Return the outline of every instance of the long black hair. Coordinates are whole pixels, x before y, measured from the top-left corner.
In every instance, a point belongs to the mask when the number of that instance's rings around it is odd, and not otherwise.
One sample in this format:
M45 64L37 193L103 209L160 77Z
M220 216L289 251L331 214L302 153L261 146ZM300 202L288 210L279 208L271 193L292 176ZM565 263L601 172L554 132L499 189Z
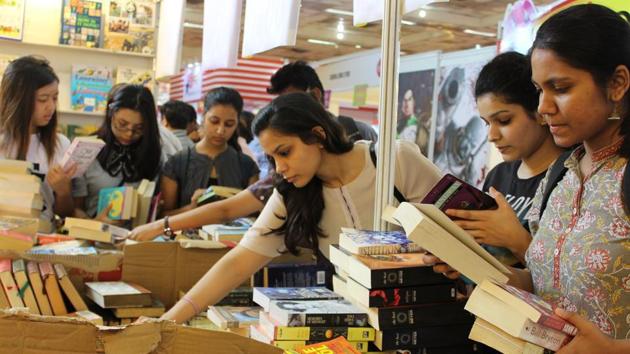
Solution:
M612 76L619 65L625 65L630 71L630 26L627 13L617 13L605 6L593 4L585 4L570 7L556 14L543 23L538 31L530 53L537 49L545 49L550 50L571 66L589 72L602 91L605 91ZM626 138L630 131L630 96L627 92L622 103L620 115L622 119L621 133L625 138L619 154L624 157L630 157L630 139Z
M105 146L98 155L98 161L105 170L110 156L119 145L112 130L112 120L115 113L121 109L128 109L138 112L142 117L143 134L139 141L133 143L130 150L132 162L136 168L133 176L124 177L124 182L134 182L144 179L153 180L160 171L161 159L161 144L155 102L151 91L142 85L120 84L111 89L108 97L105 120L97 132L97 136L105 142ZM111 175L112 171L106 171Z
M517 52L506 52L498 55L483 67L477 79L475 86L475 100L486 94L492 94L500 98L505 102L509 104L516 104L522 106L530 118L534 119L538 107L539 97L536 89L531 80L532 74L530 61L528 57Z
M321 144L328 153L341 154L352 151L353 145L348 139L342 126L327 113L323 106L307 93L290 93L277 98L259 112L253 123L252 132L258 137L265 129L272 129L276 132L284 135L297 136L304 144ZM297 246L308 245L314 250L318 251L318 237L325 237L319 225L325 205L323 197L322 182L316 175L303 187L298 188L282 179L276 174L275 182L276 188L283 197L287 212L284 224L279 228L273 231L284 235L285 244L289 252L297 254ZM314 132L314 127L321 127L325 133L325 138Z
M242 112L244 103L242 98L238 91L234 89L226 87L218 87L209 91L204 98L204 125L205 123L205 116L212 107L216 105L225 105L233 107L237 114L237 126L238 124L239 117ZM232 147L238 152L243 152L238 142L238 125L237 128L227 142Z
M45 86L59 81L58 77L46 59L29 56L24 56L11 61L5 71L0 84L0 131L2 138L0 149L5 151L7 156L15 149L16 155L10 157L20 160L26 159L30 138L30 127L36 99L36 91ZM37 128L37 133L47 155L47 160L51 162L58 147L57 131L57 113L56 108L48 125Z

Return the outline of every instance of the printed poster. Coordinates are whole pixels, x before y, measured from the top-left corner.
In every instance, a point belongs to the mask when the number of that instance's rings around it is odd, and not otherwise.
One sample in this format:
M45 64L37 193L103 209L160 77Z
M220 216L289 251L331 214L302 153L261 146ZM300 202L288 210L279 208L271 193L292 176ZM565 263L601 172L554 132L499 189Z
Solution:
M105 112L106 106L107 95L113 84L112 73L108 67L104 66L78 65L73 65L72 69L71 86L71 108L76 111L89 112Z
M22 40L23 36L25 3L25 0L0 0L0 38L4 38L16 40Z
M152 55L155 53L155 34L156 6L154 0L111 0L109 6L107 20L105 31L104 47L108 49Z
M418 145L425 156L429 157L429 145L431 132L433 99L435 74L434 69L402 73L399 74L398 106L397 127L397 138L403 140L414 142Z

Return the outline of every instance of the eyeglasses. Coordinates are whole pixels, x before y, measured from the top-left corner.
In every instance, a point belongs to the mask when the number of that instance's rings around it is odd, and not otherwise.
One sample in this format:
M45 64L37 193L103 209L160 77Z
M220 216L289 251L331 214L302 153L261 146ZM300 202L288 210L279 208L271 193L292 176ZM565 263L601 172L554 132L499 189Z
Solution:
M131 128L128 127L126 123L121 123L116 120L117 119L112 119L112 128L120 133L124 133L131 132L133 137L134 136L141 136L143 133L143 128L142 126L138 127L138 126Z

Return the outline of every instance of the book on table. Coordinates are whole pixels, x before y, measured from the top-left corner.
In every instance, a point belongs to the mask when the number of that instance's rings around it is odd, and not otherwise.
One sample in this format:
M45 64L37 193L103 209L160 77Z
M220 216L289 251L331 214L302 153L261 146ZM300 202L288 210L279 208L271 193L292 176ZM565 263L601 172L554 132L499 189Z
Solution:
M418 252L422 250L420 246L410 241L402 231L384 231L358 230L350 228L341 228L342 232L339 235L339 246L345 250L352 254L365 255L382 255L398 253L405 253Z
M66 307L53 266L50 262L40 262L39 267L41 278L43 279L44 289L50 304L53 314L56 316L64 315L68 313L67 307Z
M221 329L236 328L243 328L248 327L253 324L257 324L259 319L259 314L261 309L259 306L245 307L223 306L210 306L207 311L208 318Z
M213 185L208 187L204 193L197 199L197 205L200 206L209 203L229 198L237 194L243 190L224 186Z
M284 300L271 302L269 311L269 315L281 325L286 326L311 326L315 325L324 326L337 326L360 327L367 325L367 314L347 300L341 299L333 300L306 300L298 301Z
M337 338L324 342L317 343L308 345L298 349L290 350L285 350L285 354L299 354L316 353L339 354L360 354L360 351L359 351L343 337L337 337Z
M0 282L9 304L10 304L10 307L25 307L24 303L20 294L12 273L12 263L11 259L0 259Z
M165 313L165 306L154 296L152 296L152 304L148 306L140 307L114 308L112 309L113 313L116 318L137 318L142 316L151 317L159 317Z
M60 163L61 167L65 170L69 169L72 165L76 165L77 169L72 178L82 176L86 171L90 165L96 158L101 150L105 145L104 141L94 136L84 136L82 137L75 137L71 144L65 152L63 157Z
M12 269L16 284L20 292L21 297L26 307L29 308L29 312L33 314L41 314L34 294L33 289L29 281L25 261L22 259L16 259L12 261Z
M275 288L255 287L253 290L253 301L262 307L264 311L269 311L269 306L272 301L287 300L317 300L340 299L343 297L324 287L283 287Z
M39 310L42 315L47 315L52 316L53 312L48 298L46 294L40 273L39 267L37 263L33 261L28 261L26 266L29 282L31 286L38 305Z
M351 278L348 277L346 285L351 298L361 305L368 307L388 307L434 303L449 302L456 300L457 290L456 283L445 278L441 283L427 284L416 286L391 287L378 289L370 289L366 288Z
M152 305L152 299L151 292L140 285L129 283L122 281L111 281L107 282L89 282L85 283L85 295L102 308L133 307L140 307Z

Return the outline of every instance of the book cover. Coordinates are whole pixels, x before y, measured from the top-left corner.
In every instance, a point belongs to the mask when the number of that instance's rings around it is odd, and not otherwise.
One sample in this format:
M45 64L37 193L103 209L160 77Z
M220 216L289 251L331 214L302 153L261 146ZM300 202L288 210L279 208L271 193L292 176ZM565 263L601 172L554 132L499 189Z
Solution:
M416 305L410 306L371 308L367 310L370 325L376 329L390 329L406 327L435 326L446 326L456 324L471 324L474 320L474 316L464 309L465 302L459 302Z
M105 144L102 140L95 137L75 137L70 146L65 152L60 164L64 170L70 168L73 164L77 166L77 169L72 178L83 175L89 166L94 160L105 145Z
M207 311L207 315L210 320L222 329L233 328L246 327L257 324L259 320L259 314L261 309L259 306L247 307L217 306L210 306Z
M366 255L381 255L399 253L419 252L422 250L419 246L408 239L404 232L400 231L382 231L358 230L347 228L343 228L339 236L339 246L353 254Z
M68 312L64 302L57 278L55 272L51 263L47 262L41 262L39 265L40 274L43 281L44 287L44 291L49 301L52 311L55 316L59 316L67 314Z
M15 40L22 40L23 36L24 24L25 0L13 0L11 1L0 1L0 38L3 38ZM1 77L1 70L0 75Z
M323 286L328 288L332 286L332 276L335 269L325 264L313 264L269 264L254 274L251 279L250 283L252 287L312 287Z
M291 287L273 288L255 287L253 290L253 300L262 307L264 311L268 311L270 302L272 301L285 300L316 300L341 299L341 296L324 287Z
M116 1L111 1L109 6L105 29L104 47L111 50L139 53L149 55L155 54L155 30L156 8L155 2L151 0L118 0Z
M48 299L46 295L44 287L40 273L39 268L37 263L30 260L27 264L26 268L29 280L40 311L42 315L52 316L53 312Z
M97 214L99 214L109 206L112 206L107 216L112 220L120 220L124 219L125 215L129 213L126 209L132 207L127 204L131 201L128 193L130 193L129 187L124 186L104 188L99 191L99 197L97 207Z
M472 210L497 209L496 201L491 196L462 180L450 174L445 174L437 183L426 195L421 202L424 204L432 204L442 211L449 209L465 209Z
M27 275L26 264L23 259L15 259L12 263L12 269L16 284L19 290L20 288L19 294L30 313L35 314L41 314L32 288Z
M343 354L359 354L360 352L353 347L345 338L341 337L336 338L328 341L310 345L294 350L286 350L284 354L303 354L310 353Z
M281 325L286 326L340 326L359 327L366 326L368 317L366 313L348 301L341 299L335 300L282 301L274 301L270 303L269 315Z
M462 324L446 326L416 327L410 327L382 330L376 331L376 337L374 343L377 348L382 351L402 349L410 349L422 347L441 347L466 343L468 340L468 335L473 323L468 324Z
M375 329L371 327L319 327L315 326L307 327L297 327L281 326L266 313L261 311L259 317L259 328L270 338L276 340L293 340L316 341L323 341L342 336L350 341L373 341L375 337Z
M101 47L101 43L103 4L101 0L63 0L61 20L61 33L59 43L61 44L92 48L96 48Z
M457 293L455 282L449 281L439 284L427 284L419 286L401 287L395 287L379 289L368 289L350 278L347 281L347 292L360 304L366 307L390 307L444 302L455 301Z
M106 106L107 95L113 84L112 75L111 71L107 66L91 65L83 65L75 64L72 67L71 84L71 108L76 111L85 112L105 112Z
M148 70L145 68L137 68L119 65L116 69L116 84L124 83L141 85L149 87L153 85L153 74L152 70Z

